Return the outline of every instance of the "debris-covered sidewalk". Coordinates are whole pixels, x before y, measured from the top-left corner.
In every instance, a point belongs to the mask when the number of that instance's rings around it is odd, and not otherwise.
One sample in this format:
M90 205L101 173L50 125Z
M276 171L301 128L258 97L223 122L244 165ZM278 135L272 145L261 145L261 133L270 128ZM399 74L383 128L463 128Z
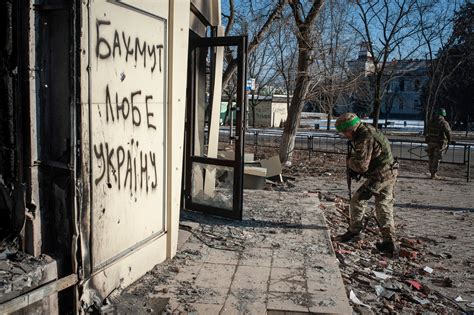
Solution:
M192 235L179 249L177 255L171 260L159 265L117 297L110 297L110 305L122 313L141 312L161 313L184 314L283 314L287 312L347 314L352 312L347 297L324 217L319 207L318 194L258 190L245 192L244 221L232 221L188 212L182 213L181 227Z

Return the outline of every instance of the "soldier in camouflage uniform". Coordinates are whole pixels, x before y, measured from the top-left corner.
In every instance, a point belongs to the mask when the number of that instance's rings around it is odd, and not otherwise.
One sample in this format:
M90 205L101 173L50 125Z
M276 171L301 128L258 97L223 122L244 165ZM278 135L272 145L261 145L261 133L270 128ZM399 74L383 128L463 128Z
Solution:
M451 131L449 123L445 120L446 112L445 108L440 108L436 113L432 120L428 124L426 136L425 140L428 145L426 150L428 154L429 158L429 170L431 174L431 179L437 179L439 178L437 174L442 157L446 150L448 144L451 140Z
M393 215L394 189L398 173L398 163L394 162L389 142L385 136L371 125L361 122L358 116L352 113L346 113L338 118L336 122L336 129L352 142L353 152L347 160L347 166L351 171L359 174L366 178L366 180L350 200L350 225L348 231L335 239L345 242L358 238L363 228L363 220L368 200L375 196L375 208L376 218L380 227L383 240L375 245L381 251L388 252L393 254L398 250L395 241L395 231Z

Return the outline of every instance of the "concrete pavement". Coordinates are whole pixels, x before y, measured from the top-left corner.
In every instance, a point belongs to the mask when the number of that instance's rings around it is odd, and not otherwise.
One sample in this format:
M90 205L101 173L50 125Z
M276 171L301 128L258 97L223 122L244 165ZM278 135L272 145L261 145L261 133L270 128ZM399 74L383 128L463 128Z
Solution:
M154 271L127 290L145 292L143 288L154 288L150 297L169 299L168 313L209 314L270 314L274 315L307 313L320 314L352 314L323 215L319 208L319 200L315 194L260 191L246 191L244 218L242 222L228 221L187 212L182 221L183 230L178 255L172 260L156 267ZM163 281L157 281L157 277L162 277Z

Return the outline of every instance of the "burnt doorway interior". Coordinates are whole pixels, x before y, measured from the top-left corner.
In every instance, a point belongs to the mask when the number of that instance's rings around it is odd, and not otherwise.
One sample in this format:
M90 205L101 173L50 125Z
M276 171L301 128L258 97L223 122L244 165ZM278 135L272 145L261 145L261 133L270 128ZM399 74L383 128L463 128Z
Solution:
M186 209L233 219L242 219L243 186L243 165L245 116L246 108L246 93L245 89L246 75L246 62L247 40L245 36L201 38L191 33L189 47L186 122L186 135L184 191L184 205ZM236 68L229 77L224 70L230 67Z
M80 52L78 48L79 38L77 32L79 5L76 1L50 0L34 6L37 26L35 33L35 54L29 58L35 63L35 104L30 104L30 108L36 111L36 117L31 123L37 130L36 135L32 135L31 142L35 141L36 145L32 144L31 162L36 178L32 178L32 183L36 182L39 200L37 206L41 220L41 252L50 256L57 262L58 279L75 273L73 246L75 200L78 147L77 130L79 113L78 80L80 76L77 61ZM71 287L58 293L59 312L72 309L74 291Z
M72 272L71 255L71 249L73 225L72 217L74 194L75 163L76 125L76 57L74 23L75 19L73 6L68 3L58 3L37 5L38 24L42 25L38 33L36 61L37 65L38 95L37 123L38 129L38 145L37 160L32 162L38 169L41 214L42 218L42 252L51 255L59 262L59 271L61 276Z

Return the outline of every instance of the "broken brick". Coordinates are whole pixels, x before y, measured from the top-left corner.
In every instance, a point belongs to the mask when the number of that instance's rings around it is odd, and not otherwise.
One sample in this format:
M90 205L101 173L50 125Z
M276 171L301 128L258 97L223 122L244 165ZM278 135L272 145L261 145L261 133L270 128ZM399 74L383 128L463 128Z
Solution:
M379 267L386 268L388 266L388 262L385 260L382 260L378 261L378 263Z
M399 256L402 257L409 258L407 259L413 260L417 259L417 254L419 254L415 251L411 251L404 249L400 249Z
M415 280L407 280L406 282L411 286L417 290L420 290L422 287L422 285L418 282Z

